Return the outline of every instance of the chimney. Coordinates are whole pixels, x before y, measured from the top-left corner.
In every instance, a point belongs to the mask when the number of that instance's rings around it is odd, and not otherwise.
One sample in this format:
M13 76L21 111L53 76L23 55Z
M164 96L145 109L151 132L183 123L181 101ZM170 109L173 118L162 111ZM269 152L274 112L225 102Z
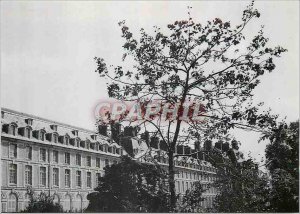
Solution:
M184 154L184 149L183 145L177 145L177 154Z
M150 136L148 131L145 131L145 132L141 134L141 139L145 140L147 144L148 146L150 142Z
M195 146L195 150L199 151L200 149L200 141L195 141L194 146Z
M53 124L54 125L50 125L50 127L53 131L57 131L57 125Z
M99 134L106 136L108 136L107 133L107 125L98 125L98 130Z
M73 135L78 136L78 130L74 130L72 131Z
M223 151L223 142L221 141L219 141L215 143L215 148L219 149L219 150Z
M229 143L227 142L226 141L223 145L223 151L226 152L229 150Z
M152 136L150 142L150 147L154 148L159 149L159 138L155 136L156 137Z
M26 124L29 124L27 125L32 126L33 122L33 119L29 118L28 118L26 119L25 120Z
M204 143L204 150L209 151L212 149L212 141L208 140L207 139Z
M112 123L111 126L111 136L114 141L119 144L121 131L121 124L119 123Z
M161 140L160 143L160 149L164 151L168 151L168 145L164 142L166 141Z
M190 154L191 152L191 148L188 146L184 146L184 154Z

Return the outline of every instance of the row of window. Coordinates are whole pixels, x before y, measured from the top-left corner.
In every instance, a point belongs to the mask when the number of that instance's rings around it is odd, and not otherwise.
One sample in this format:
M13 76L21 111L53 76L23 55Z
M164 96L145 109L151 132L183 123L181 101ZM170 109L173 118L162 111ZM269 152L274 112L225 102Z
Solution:
M204 175L200 173L194 172L190 172L178 171L178 173L176 175L177 178L184 178L189 179L200 180L215 181L217 177L214 175Z
M15 185L17 185L17 164L10 163L9 168L9 183ZM40 186L46 186L47 184L47 171L46 167L39 167L39 182ZM26 164L25 169L25 185L32 185L32 166ZM64 180L65 178L64 184L67 188L71 187L71 173L70 169L64 169ZM53 168L52 173L53 185L59 187L59 178L60 180L59 172L59 168ZM77 188L82 186L82 171L78 170L76 172L76 178L75 180ZM92 187L92 176L91 172L86 172L86 179L87 187L90 188ZM99 181L99 177L102 175L100 173L96 173L96 183L97 185Z
M17 153L17 144L10 144L10 155L8 155L12 158L17 158L18 154ZM47 150L44 148L40 148L39 159L40 161L45 162L47 161ZM32 160L32 147L30 146L26 146L25 149L25 153L26 159L31 160ZM71 161L71 157L70 153L66 152L64 154L64 163L68 165L70 165ZM57 150L53 150L53 160L52 158L53 163L59 163L59 153ZM76 154L76 164L77 166L81 166L82 164L82 158L81 154ZM91 167L92 165L91 156L86 156L86 166ZM99 168L100 168L101 164L100 158L98 157L96 157L96 167ZM107 159L105 159L105 166L109 165L109 160ZM118 162L114 161L114 164Z
M184 161L175 161L175 165L177 166L181 166L185 167L198 169L201 170L213 172L217 172L217 170L215 168L207 166L202 166L198 164L191 163L187 163Z
M42 129L43 130L36 130L32 132L32 136L39 140L44 141L45 139L51 142L64 144L67 145L71 145L88 149L96 150L97 151L99 150L107 153L108 152L113 154L117 154L122 155L122 149L120 148L116 148L115 146L101 145L98 142L97 144L89 141L81 141L79 137L73 138L69 138L71 137L67 134L64 136L59 136L57 132L51 133L46 133L46 131ZM16 135L17 125L13 123L11 124L4 124L2 128L2 131L9 134ZM18 129L18 134L27 138L31 138L31 127L22 127ZM94 140L96 139L95 135L91 135Z

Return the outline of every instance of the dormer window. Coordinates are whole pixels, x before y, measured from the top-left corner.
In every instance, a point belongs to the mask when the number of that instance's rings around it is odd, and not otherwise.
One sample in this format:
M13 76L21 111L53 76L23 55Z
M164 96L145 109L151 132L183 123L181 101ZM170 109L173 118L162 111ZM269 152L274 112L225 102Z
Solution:
M27 126L29 127L20 127L18 131L21 136L29 138L31 137L31 127ZM15 135L15 130L16 129L12 128L12 134Z
M75 146L75 139L70 139L70 144L74 146Z
M29 118L25 119L25 121L27 125L32 126L33 123L33 119Z
M80 143L80 147L85 148L85 141L81 141Z
M44 141L45 139L45 131L44 130L40 130L39 133L39 140Z
M55 133L53 135L53 141L54 143L58 143L58 135L59 134Z
M78 136L78 130L74 130L72 131L73 135Z
M30 138L31 134L31 131L29 127L25 127L27 128L24 128L24 137Z
M51 125L50 124L50 128L54 131L57 131L57 125L53 125L55 124Z
M14 136L16 135L17 125L15 123L11 123L13 124L10 124L9 129L9 134L13 135Z
M66 135L65 138L65 144L68 145L69 145L69 136Z
M90 146L91 149L94 150L95 150L96 146L95 147L95 143L91 143Z

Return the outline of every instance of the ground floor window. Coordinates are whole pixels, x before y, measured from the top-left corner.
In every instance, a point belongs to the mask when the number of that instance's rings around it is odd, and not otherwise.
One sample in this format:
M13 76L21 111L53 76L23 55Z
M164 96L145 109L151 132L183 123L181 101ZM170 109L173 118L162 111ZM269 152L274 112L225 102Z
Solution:
M70 211L71 209L71 197L68 195L65 196L64 206L64 210L66 211Z
M81 195L78 194L75 198L73 205L74 205L74 211L77 212L81 211L82 209L82 199Z
M16 195L12 193L12 194L9 195L8 202L8 210L6 211L11 212L17 212L17 199Z

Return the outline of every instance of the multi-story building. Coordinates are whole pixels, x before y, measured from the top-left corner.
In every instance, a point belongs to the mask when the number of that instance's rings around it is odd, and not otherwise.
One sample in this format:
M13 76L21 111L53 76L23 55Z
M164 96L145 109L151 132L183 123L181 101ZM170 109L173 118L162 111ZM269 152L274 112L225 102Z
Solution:
M37 194L44 192L54 196L54 200L60 203L63 207L65 211L79 211L85 208L88 204L87 195L92 192L98 183L98 178L104 174L104 167L118 162L121 155L127 155L126 150L109 137L102 135L97 132L76 127L7 109L1 109L1 116L2 131L1 136L1 198L2 212L17 212L23 210L29 202L29 198L27 194L27 186L32 187ZM201 180L205 185L216 179L216 170L207 161L195 161L196 159L192 157L185 159L179 157L176 161L176 188L177 192L182 194L188 189L192 187L193 182ZM163 149L151 147L149 154L161 164L167 166L166 155ZM204 196L208 199L203 202L204 207L211 207L213 199L216 193L215 188L210 188ZM140 161L152 161L147 159L147 156L143 156L138 159ZM155 155L160 153L159 160Z

